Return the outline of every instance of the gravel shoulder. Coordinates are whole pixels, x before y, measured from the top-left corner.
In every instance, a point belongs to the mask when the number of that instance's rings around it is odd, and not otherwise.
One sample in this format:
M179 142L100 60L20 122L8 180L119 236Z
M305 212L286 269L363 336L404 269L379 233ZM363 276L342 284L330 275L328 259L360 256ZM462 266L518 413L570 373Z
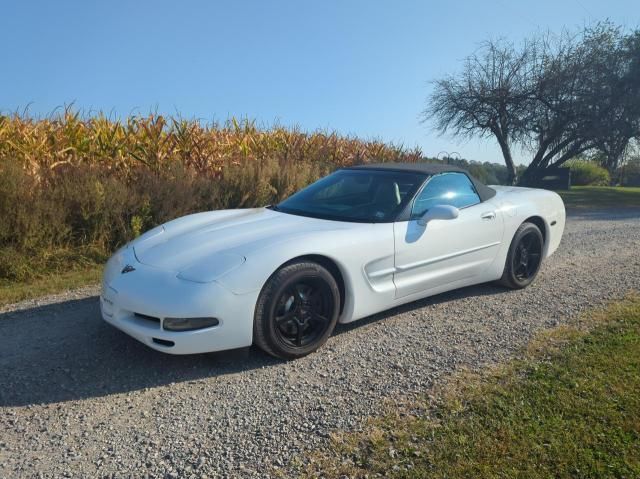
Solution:
M288 364L269 357L254 348L228 352L182 357L159 354L104 323L99 316L96 287L7 307L0 311L0 477L58 477L131 476L170 477L269 476L280 468L287 477L296 463L304 462L306 452L325 446L330 431L358 429L366 417L379 413L385 401L426 393L432 385L461 368L479 368L511 357L539 330L570 321L580 312L640 288L640 209L627 209L622 212L603 210L596 212L575 211L570 214L561 247L546 263L533 286L517 293L491 285L476 286L422 300L349 325L340 326L324 348L310 356Z

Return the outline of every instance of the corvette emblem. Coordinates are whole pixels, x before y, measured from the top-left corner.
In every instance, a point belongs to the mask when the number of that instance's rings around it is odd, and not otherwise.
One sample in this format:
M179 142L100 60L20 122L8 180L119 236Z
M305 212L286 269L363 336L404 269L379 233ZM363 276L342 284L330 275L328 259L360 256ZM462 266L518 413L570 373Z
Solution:
M125 274L136 270L135 269L133 266L127 264L121 271L121 274Z

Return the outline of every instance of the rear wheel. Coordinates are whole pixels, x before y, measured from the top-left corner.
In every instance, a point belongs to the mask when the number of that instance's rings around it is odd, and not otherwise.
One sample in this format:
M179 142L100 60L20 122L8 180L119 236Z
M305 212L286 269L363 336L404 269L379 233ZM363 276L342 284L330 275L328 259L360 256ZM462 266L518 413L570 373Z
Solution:
M512 289L521 289L526 287L532 283L539 271L542 261L544 241L541 231L537 226L531 223L525 222L519 227L514 236L510 246L503 274L500 283Z
M284 266L271 276L262 291L257 302L254 323L254 343L269 354L285 359L293 359L304 356L314 351L324 344L334 329L339 314L340 295L337 283L329 271L317 263L306 261L299 261Z

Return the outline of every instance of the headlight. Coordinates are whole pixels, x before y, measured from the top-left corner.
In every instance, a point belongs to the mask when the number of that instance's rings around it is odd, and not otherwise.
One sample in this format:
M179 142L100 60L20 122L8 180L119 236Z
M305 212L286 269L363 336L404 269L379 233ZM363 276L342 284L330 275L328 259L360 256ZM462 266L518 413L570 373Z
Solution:
M177 277L184 280L200 283L206 283L214 281L229 272L237 268L245 262L245 257L237 254L229 253L218 253L208 257L204 258L200 260L195 264L188 267L180 272Z
M206 328L216 326L219 324L219 320L215 318L205 317L200 317L198 318L165 318L163 322L163 327L165 330L176 331L188 331Z

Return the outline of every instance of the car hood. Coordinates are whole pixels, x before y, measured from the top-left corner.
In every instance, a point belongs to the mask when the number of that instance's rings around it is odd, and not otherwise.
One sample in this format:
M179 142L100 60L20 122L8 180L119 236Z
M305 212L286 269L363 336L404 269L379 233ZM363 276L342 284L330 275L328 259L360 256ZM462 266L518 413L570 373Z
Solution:
M178 272L211 259L217 262L222 261L232 263L240 261L253 252L297 236L302 236L314 231L326 231L349 228L350 223L345 223L305 217L282 213L266 208L227 210L194 214L169 222L146 233L133 242L133 246L137 260L141 263L160 268Z

